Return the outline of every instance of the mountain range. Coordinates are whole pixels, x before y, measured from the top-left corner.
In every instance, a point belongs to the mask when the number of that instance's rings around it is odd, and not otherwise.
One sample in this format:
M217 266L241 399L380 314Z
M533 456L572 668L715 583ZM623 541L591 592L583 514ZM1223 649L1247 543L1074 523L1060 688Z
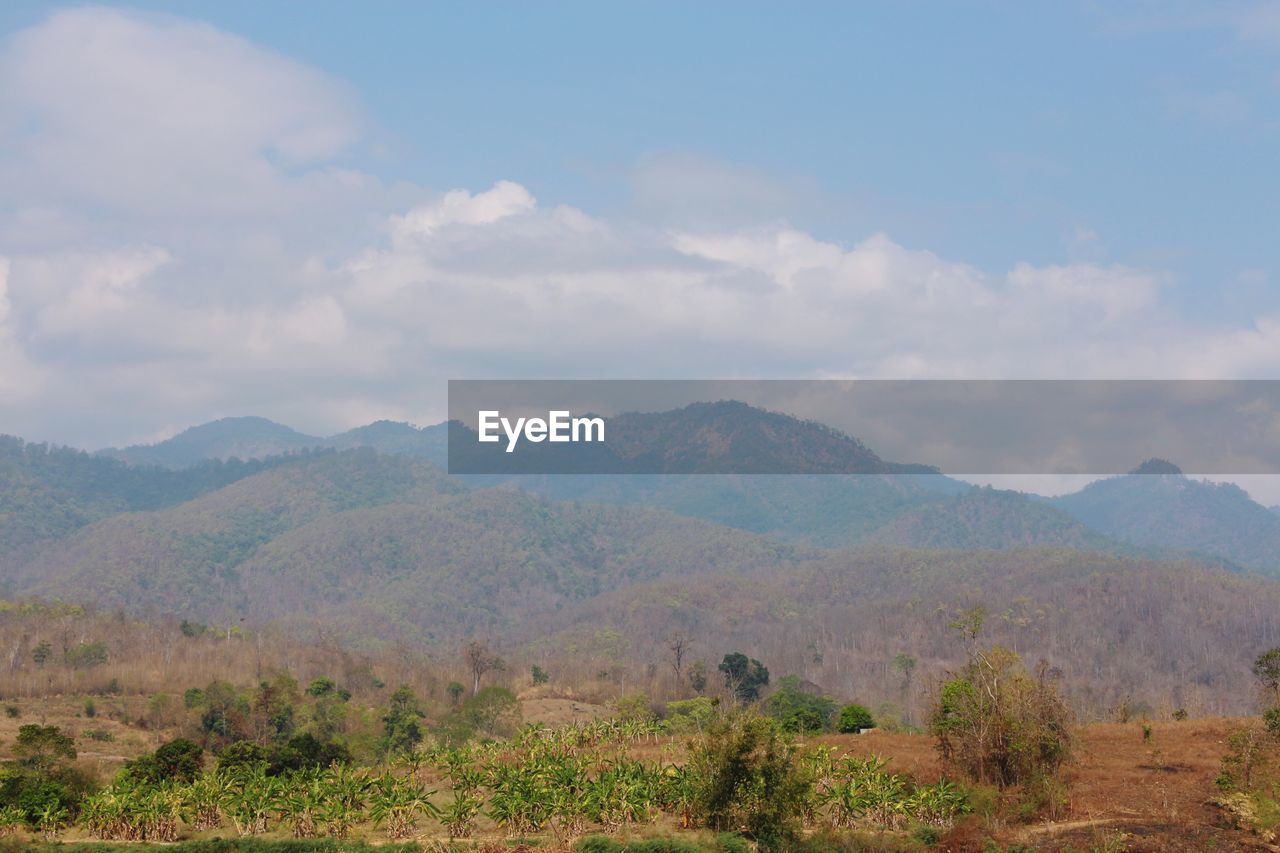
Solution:
M274 623L298 631L340 635L356 643L438 646L481 634L525 646L533 655L577 654L611 667L620 660L654 660L671 630L688 632L709 648L730 644L766 655L818 680L886 679L885 662L901 651L941 665L955 611L978 602L993 612L992 634L1045 657L1085 685L1137 684L1163 693L1197 684L1207 708L1246 701L1247 683L1218 684L1226 660L1251 651L1280 630L1280 564L1280 518L1237 489L1188 479L1171 466L1097 482L1074 494L1052 499L964 484L937 473L896 473L860 443L834 433L817 459L847 460L856 447L875 474L450 477L441 467L448 427L381 423L318 440L261 418L219 420L153 446L92 454L0 439L0 582L6 595L55 597L144 614L168 613L215 624ZM668 414L702 437L680 452L688 455L735 440L719 434L737 424L746 436L775 435L784 454L802 453L813 426L735 404L715 404ZM1190 662L1171 651L1193 633L1200 649ZM642 429L631 452L644 453ZM1124 677L1106 681L1099 667Z

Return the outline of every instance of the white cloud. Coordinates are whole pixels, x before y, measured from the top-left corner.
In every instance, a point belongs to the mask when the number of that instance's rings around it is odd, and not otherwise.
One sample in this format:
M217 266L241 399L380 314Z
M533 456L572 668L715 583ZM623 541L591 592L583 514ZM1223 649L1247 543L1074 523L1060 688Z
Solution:
M319 433L385 415L425 421L443 416L444 379L463 376L798 377L1152 377L1265 375L1280 357L1280 319L1263 317L1248 328L1203 329L1171 312L1162 301L1166 277L1157 271L1087 262L987 270L876 234L824 239L779 219L798 200L757 176L691 158L639 167L636 206L604 216L567 206L540 206L528 188L513 180L441 193L406 184L391 186L335 163L365 130L359 109L344 83L206 25L99 9L60 12L0 48L0 139L8 150L0 175L13 203L0 213L0 241L8 256L0 276L0 430L97 446L155 434L158 427L255 412Z
M290 180L287 169L309 166L331 159L359 137L362 122L353 97L344 85L315 70L203 23L165 16L147 16L100 8L82 8L57 12L42 24L17 34L6 46L0 64L0 133L7 150L0 177L7 187L49 200L68 200L132 211L236 211L271 201Z
M447 192L438 202L417 207L392 220L392 232L399 240L432 235L442 227L455 224L466 225L487 225L515 215L532 211L536 205L535 199L522 185L509 181L500 181L490 190L473 195L464 189Z

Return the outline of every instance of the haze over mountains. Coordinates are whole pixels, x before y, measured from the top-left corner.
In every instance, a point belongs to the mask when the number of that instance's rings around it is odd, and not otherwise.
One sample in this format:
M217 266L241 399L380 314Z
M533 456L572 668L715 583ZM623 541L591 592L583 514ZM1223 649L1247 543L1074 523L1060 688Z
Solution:
M575 649L606 667L658 657L665 634L686 631L709 649L728 644L756 651L824 683L886 678L886 662L901 651L942 666L954 612L977 602L990 608L995 635L1079 677L1079 690L1120 690L1131 684L1161 696L1197 684L1206 708L1238 707L1249 692L1222 664L1276 638L1280 620L1280 562L1280 519L1238 489L1189 480L1173 470L1096 482L1078 493L1053 499L969 486L937 474L892 474L872 450L836 433L818 457L829 459L855 446L876 472L863 475L763 475L451 477L441 470L447 429L381 422L322 440L255 417L208 423L154 446L91 454L0 440L0 583L7 595L38 595L221 624L272 623L367 643L449 644L477 634L552 652ZM681 454L731 441L727 424L744 424L745 436L775 435L786 454L801 452L810 426L733 403L672 412L701 437ZM1197 635L1194 661L1171 650L1186 647L1187 631ZM656 452L636 429L637 452Z

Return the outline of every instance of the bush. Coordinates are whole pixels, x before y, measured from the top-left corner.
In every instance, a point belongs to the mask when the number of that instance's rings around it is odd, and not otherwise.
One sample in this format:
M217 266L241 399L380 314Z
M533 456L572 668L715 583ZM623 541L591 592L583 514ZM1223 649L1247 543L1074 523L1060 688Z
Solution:
M701 696L690 699L666 702L665 710L666 718L671 730L678 733L688 733L702 730L713 721L717 702L709 697Z
M954 678L944 683L934 705L929 724L946 764L975 780L1004 787L1056 777L1071 748L1070 711L1052 683L1043 674L1033 679L1025 671L1017 654L998 647L985 652L974 652L968 665Z
M862 730L875 727L876 723L869 710L864 706L856 703L852 703L843 707L840 711L838 729L841 733L858 733Z
M794 746L785 738L772 720L753 713L743 712L724 717L711 725L705 737L691 744L689 766L692 782L692 812L705 826L718 831L744 831L764 849L779 849L797 836L798 820L812 787L806 772L796 758Z
M126 778L142 783L157 784L167 781L189 783L195 780L200 773L203 765L204 750L201 746L186 738L180 738L168 742L159 747L155 752L130 761L126 761L123 772Z
M764 708L766 713L781 724L784 730L793 733L807 733L823 731L828 728L835 713L835 702L828 697L803 690L799 677L787 676L780 680L778 690L765 701Z
M108 660L108 651L105 643L101 642L86 643L82 642L75 647L69 649L65 652L64 661L67 665L76 668L90 668L105 664Z

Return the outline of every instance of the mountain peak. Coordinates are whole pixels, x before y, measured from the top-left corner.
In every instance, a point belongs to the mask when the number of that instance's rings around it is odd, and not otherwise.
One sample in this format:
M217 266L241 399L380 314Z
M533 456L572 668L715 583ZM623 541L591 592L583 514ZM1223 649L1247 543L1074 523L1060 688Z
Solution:
M1127 473L1131 475L1155 475L1182 476L1183 472L1178 466L1166 460L1152 457L1143 462L1136 468Z

